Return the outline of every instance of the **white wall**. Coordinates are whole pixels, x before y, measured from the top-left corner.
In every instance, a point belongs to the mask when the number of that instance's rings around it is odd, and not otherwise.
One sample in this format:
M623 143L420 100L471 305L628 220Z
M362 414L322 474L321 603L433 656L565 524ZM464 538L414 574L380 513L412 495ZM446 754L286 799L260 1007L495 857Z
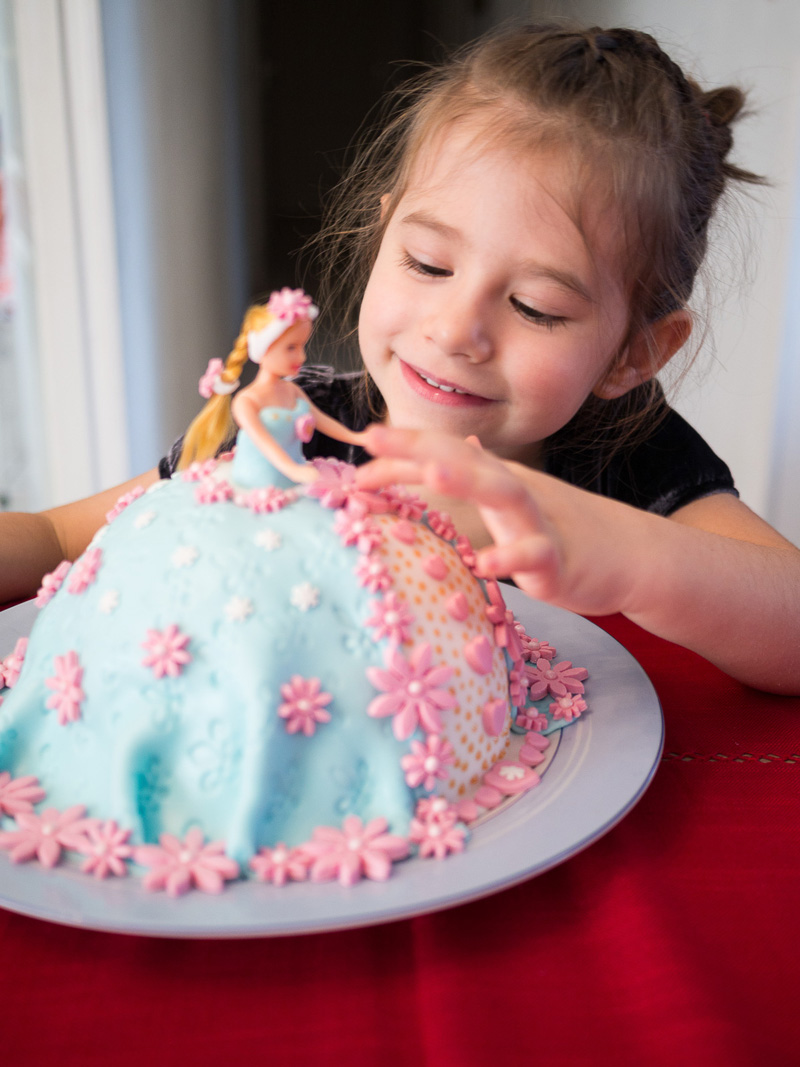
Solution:
M706 85L738 84L748 90L752 115L737 125L732 158L741 165L771 179L772 187L742 200L722 215L711 263L712 334L689 380L681 388L676 405L731 467L744 500L796 543L800 543L800 433L795 413L800 409L800 259L798 218L800 142L800 4L795 0L564 0L495 0L492 13L499 18L525 14L535 17L567 16L602 26L627 26L647 30L688 71Z

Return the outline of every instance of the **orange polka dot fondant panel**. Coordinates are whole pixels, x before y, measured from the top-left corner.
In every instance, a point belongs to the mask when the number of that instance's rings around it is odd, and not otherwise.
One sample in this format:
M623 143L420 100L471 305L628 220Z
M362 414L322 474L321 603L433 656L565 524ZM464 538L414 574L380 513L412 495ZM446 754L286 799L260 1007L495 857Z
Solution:
M482 773L505 754L509 743L508 731L511 715L508 693L508 672L504 651L495 645L493 626L486 617L487 601L480 583L466 570L456 550L423 525L415 525L416 537L410 544L391 536L388 529L395 520L390 516L378 516L376 520L387 525L387 534L376 551L392 575L394 591L412 613L415 620L408 648L424 642L431 644L435 664L448 664L454 669L448 687L456 699L456 708L443 714L443 736L454 746L455 758L447 781L442 783L440 793L449 799L460 799L476 786ZM501 697L506 703L505 723L499 736L491 736L485 732L483 710L487 702ZM482 636L491 650L478 671L468 661L464 650Z

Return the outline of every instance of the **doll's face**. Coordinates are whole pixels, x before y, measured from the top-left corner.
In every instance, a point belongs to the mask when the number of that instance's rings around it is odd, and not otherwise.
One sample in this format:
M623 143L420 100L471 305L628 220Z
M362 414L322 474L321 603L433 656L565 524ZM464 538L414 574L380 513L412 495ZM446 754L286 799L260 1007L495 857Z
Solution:
M629 314L619 249L617 215L587 189L580 202L581 229L567 205L574 185L571 155L555 147L525 153L477 137L473 119L450 128L414 168L408 187L389 220L362 303L358 333L364 362L387 403L387 422L404 427L447 430L460 436L476 433L484 445L503 456L535 464L542 441L567 423L605 376L626 335Z
M262 365L273 374L282 378L295 376L306 360L305 345L310 337L312 326L308 320L296 323L282 334L269 348L262 359Z

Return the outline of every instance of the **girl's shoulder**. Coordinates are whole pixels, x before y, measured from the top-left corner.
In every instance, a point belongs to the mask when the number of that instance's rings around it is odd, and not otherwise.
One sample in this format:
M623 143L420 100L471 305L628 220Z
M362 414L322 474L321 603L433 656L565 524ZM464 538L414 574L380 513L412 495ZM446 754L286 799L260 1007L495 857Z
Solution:
M649 428L633 434L627 442L613 411L609 411L606 426L582 446L562 439L547 454L546 468L549 473L580 487L660 515L668 515L697 499L719 492L738 494L729 468L694 428L673 408L668 405L660 389L653 406L651 393L643 388L627 398L623 411L627 417L646 404L655 410Z

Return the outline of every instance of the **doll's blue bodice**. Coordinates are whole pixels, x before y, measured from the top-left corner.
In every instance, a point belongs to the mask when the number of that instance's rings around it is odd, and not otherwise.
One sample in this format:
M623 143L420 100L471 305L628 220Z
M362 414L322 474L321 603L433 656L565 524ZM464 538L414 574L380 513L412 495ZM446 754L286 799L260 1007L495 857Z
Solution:
M235 484L249 488L272 486L283 488L295 484L276 469L244 430L240 428L236 443L236 454L233 462L232 475ZM298 433L298 423L310 415L310 405L304 397L298 397L293 408L265 407L259 413L260 421L276 442L296 462L303 463L302 440Z

